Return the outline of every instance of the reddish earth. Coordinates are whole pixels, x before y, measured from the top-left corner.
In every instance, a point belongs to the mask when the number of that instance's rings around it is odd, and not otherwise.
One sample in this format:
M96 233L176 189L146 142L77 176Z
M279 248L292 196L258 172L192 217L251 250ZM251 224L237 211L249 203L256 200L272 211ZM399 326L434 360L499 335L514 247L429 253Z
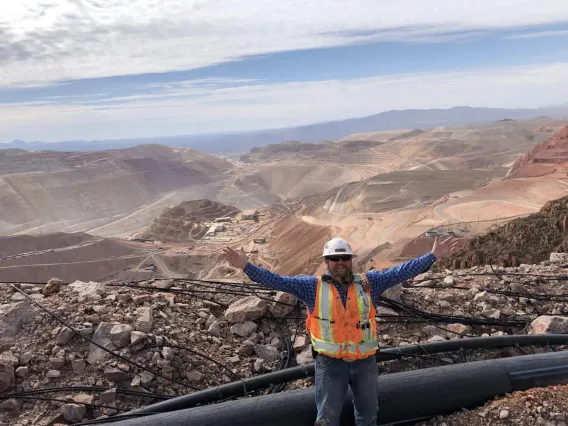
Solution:
M549 176L553 174L559 177L568 177L568 125L559 132L546 141L539 144L516 161L506 177L509 179L527 177Z
M488 163L472 148L466 156L450 156L427 163L422 166L391 173L385 173L363 181L342 186L305 201L307 207L302 217L307 223L328 226L333 234L348 239L361 256L361 266L389 267L425 253L431 246L427 240L419 242L424 232L430 229L453 230L462 238L482 234L495 227L536 212L548 201L567 195L568 181L554 176L531 178L502 179L507 173L506 163L511 165L521 152L515 146L515 140L537 141L553 129L518 127L520 123L504 123L502 128L490 126L484 129L440 129L397 142L400 153L415 158L419 148L419 139L428 140L434 136L440 139L430 150L443 152L453 142L462 143L465 139L476 145L489 147L489 141L495 141L503 151L488 155L492 160ZM474 170L453 169L457 165L464 166L469 164ZM394 144L387 142L379 148L384 149Z
M324 245L331 237L331 233L329 228L325 226L308 224L297 217L291 216L277 222L271 232L271 243L267 246L267 251L277 254L278 262L273 266L276 272L284 273L289 275L310 273L314 267L320 264L322 260L320 256Z

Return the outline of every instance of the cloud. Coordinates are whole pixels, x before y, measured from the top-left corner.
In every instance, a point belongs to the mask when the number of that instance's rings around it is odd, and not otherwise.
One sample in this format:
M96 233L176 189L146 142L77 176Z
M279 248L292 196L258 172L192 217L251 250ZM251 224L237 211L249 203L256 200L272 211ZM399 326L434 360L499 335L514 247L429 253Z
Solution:
M568 35L568 30L550 30L552 31L532 32L523 34L519 34L511 35L504 38L506 39L528 39L546 37L553 36L557 36Z
M0 20L0 87L39 81L45 82L192 69L260 54L386 40L429 42L470 32L564 22L568 21L568 3L564 0L479 0L475 2L464 2L453 0L400 0L396 1L360 0L241 0L237 2L228 0L21 0L4 4Z
M154 83L139 85L139 88L150 89L169 89L167 90L191 87L203 87L216 88L222 86L233 86L246 83L251 83L259 81L255 79L233 78L204 78L200 79L196 79L179 81L164 83Z
M53 141L79 139L110 139L258 129L297 125L373 114L387 109L430 108L446 108L461 105L514 108L565 103L568 98L568 63L559 63L546 66L501 68L478 71L437 73L409 74L339 81L335 80L265 84L244 83L212 90L185 82L174 89L165 88L158 93L118 98L104 98L104 102L84 100L79 105L72 99L67 103L45 101L22 104L0 104L0 142L16 139Z

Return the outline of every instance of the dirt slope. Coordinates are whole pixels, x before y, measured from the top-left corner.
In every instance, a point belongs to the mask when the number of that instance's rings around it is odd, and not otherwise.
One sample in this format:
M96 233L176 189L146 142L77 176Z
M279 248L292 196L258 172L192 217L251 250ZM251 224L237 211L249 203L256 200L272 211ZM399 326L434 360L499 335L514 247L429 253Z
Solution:
M341 142L369 141L379 142L384 142L398 138L404 138L410 136L417 135L423 131L419 129L399 129L401 130L383 131L363 133L356 133L343 138L338 141Z
M306 200L310 205L303 218L309 222L330 226L358 247L362 254L361 258L379 267L393 266L401 261L423 254L425 249L421 244L415 246L410 243L430 229L446 231L452 230L462 237L481 234L496 226L502 225L516 218L538 212L547 201L567 195L568 181L557 178L514 179L502 180L513 160L525 150L528 142L531 147L551 132L552 128L542 129L540 119L528 122L501 122L483 126L439 129L421 134L414 138L397 141L399 150L417 161L429 150L452 155L403 170L381 174L365 180L337 187L328 192ZM452 151L447 153L441 148L452 144L481 147L462 157ZM445 140L433 141L433 145L424 144L421 152L417 139L421 137L430 140L432 133L446 133ZM376 149L385 149L395 143L387 142Z
M186 201L163 212L154 222L147 231L141 234L141 238L157 240L164 242L193 242L202 238L208 230L208 226L203 222L208 222L220 217L233 217L241 211L233 206L229 206L206 199Z
M175 148L158 145L144 145L127 149L90 152L54 152L50 151L32 152L11 149L0 156L0 197L3 207L0 211L0 235L84 232L105 237L127 237L143 230L166 208L186 200L207 198L242 208L250 208L275 201L273 194L256 193L233 185L241 171L226 160L185 148Z
M331 230L328 226L310 224L295 216L286 216L276 222L270 233L269 242L263 250L273 254L273 259L265 259L265 262L258 261L258 257L252 256L253 261L261 266L266 267L278 273L288 275L305 274L311 272L313 268L320 264L322 260L320 256L322 248L326 242L331 238Z
M549 175L555 175L565 177L568 170L568 125L559 132L546 141L538 145L518 159L514 164L507 175L508 179L527 177L535 177Z
M78 280L90 281L137 265L153 252L160 251L154 247L144 247L117 240L94 237L86 234L70 234L59 233L39 236L30 235L5 237L0 238L0 246L4 247L0 261L0 282L45 282L53 277L58 277L67 282Z
M465 189L473 188L488 183L491 179L503 177L507 169L477 170L464 170L460 171L450 170L444 171L422 170L410 170L382 174L362 181L348 184L329 193L330 197L321 208L331 213L357 214L385 212L410 207L423 207L449 193Z
M247 155L241 157L241 161L251 170L238 182L247 192L270 193L280 198L290 198L312 196L351 182L361 181L380 174L406 170L444 171L483 170L494 176L502 176L517 157L551 134L555 127L545 127L557 123L549 119L510 121L469 126L442 127L427 131L420 130L355 134L341 140L315 144L289 142L252 149Z
M499 176L517 157L553 131L556 122L549 119L504 122L472 126L438 128L431 131L400 131L379 135L356 135L345 140L311 144L296 142L277 144L251 151L246 162L236 160L232 163L191 149L151 145L138 146L134 148L93 152L69 152L6 150L0 156L0 199L3 207L0 211L0 235L37 234L52 232L85 232L104 237L129 237L143 230L168 207L188 200L205 198L242 209L254 208L292 198L299 198L324 193L347 183L363 181L377 175L399 171L441 171L474 170L490 177ZM398 191L404 191L418 184L414 182L407 188L391 187L392 191L377 200L391 197L380 204L387 209L391 203L398 208L414 203L397 203Z
M83 153L67 152L25 152L7 157L0 157L0 195L3 207L0 211L0 233L6 234L23 233L44 233L54 231L89 231L128 215L161 198L168 193L186 188L197 188L201 190L204 186L219 180L232 166L226 161L188 149L177 149L155 144L126 149Z
M517 266L523 263L527 264L540 262L548 258L549 253L554 251L566 252L568 248L567 232L568 228L568 196L548 202L539 212L523 218L516 219L484 235L473 238L466 244L463 250L440 262L439 267L447 267L460 268L488 264L507 266Z
M0 256L5 256L16 255L21 253L32 252L49 249L56 249L76 245L91 241L96 237L83 233L75 233L71 234L61 233L53 233L55 234L36 235L26 235L7 237L0 237Z

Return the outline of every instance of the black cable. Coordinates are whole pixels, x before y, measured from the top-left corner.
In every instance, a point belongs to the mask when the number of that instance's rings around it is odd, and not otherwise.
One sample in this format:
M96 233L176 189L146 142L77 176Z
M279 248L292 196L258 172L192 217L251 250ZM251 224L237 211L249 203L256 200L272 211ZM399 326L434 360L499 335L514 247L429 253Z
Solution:
M520 347L521 346L517 344L516 346L515 344L515 348L519 350L523 355L527 355L527 353Z
M265 297L259 296L256 292L252 291L250 293L221 290L214 291L204 290L200 290L186 289L185 292L192 293L205 293L228 294L246 296L255 296L262 300L273 303L280 304L286 306L296 306L285 302L276 301L272 299Z
M562 280L568 280L568 275L547 275L541 274L523 273L507 272L503 271L499 273L502 276L509 276L532 277L536 277L542 279L546 281L551 280L549 281ZM459 276L495 276L495 274L487 272L483 273L476 273L470 272L472 273L466 273Z
M77 386L73 387L65 387L47 388L24 391L14 393L2 394L0 395L7 397L18 398L22 396L38 395L47 393L70 392L104 392L113 389L119 394L129 395L133 396L150 397L157 399L163 399L165 400L173 398L171 395L160 394L117 388L113 388L93 386Z
M22 281L0 281L0 284L13 284L17 285L22 284ZM46 282L39 282L25 281L25 284L40 285L45 285L48 283ZM69 283L61 282L61 285L68 285L72 283ZM27 266L25 265L20 265L23 266Z
M296 340L298 337L298 331L300 323L300 318L306 320L302 317L295 317L294 338L293 342L291 339L287 340L288 350L291 355L288 359L289 362L287 364L284 368L289 368L294 351L294 347ZM275 386L275 392L279 392L284 390L286 386L286 383L282 383ZM293 309L299 309L300 305L303 304L299 299L296 299L295 308Z
M276 293L276 290L268 289L267 288L261 289L257 288L239 289L240 288L235 289L230 286L225 286L222 284L216 285L205 283L195 283L183 282L185 287L190 286L199 286L200 289L222 289L223 292L227 292L227 294L237 294L248 295L262 293L268 294L272 293ZM223 289L223 287L230 287L227 289Z
M174 293L205 300L210 300L200 295L196 295L193 293L211 293L245 295L254 295L262 300L279 304L291 306L295 306L288 303L275 301L274 300L258 296L257 292L251 287L249 292L242 292L222 290L213 291L209 290L179 289L173 289L171 288L166 290ZM238 381L243 380L224 365L205 355L182 346L167 344L160 345L146 346L140 350L152 347L173 347L186 350L208 359L226 370ZM285 358L280 360L276 370L288 367L291 361L292 351L289 346L288 342L282 327L282 322L278 322L281 332L282 343L288 347ZM121 283L113 285L143 290L150 289L157 291L164 290L156 287L147 287ZM194 285L194 283L188 283L186 279L175 279L186 285ZM265 290L267 293L274 292L274 290L263 287L262 290ZM226 307L228 306L216 301L212 301ZM228 283L222 282L217 282L218 284L223 285ZM269 308L269 314L273 315Z
M391 299L380 296L380 300L379 305L388 307L395 310L402 310L416 317L423 319L427 322L427 320L432 320L440 322L453 323L458 323L471 325L502 326L525 326L527 321L533 320L529 318L527 319L491 319L472 317L462 317L431 313L420 310L402 302L397 302ZM476 336L467 336L471 338Z
M23 400L31 400L50 401L79 404L79 405L83 405L95 408L103 408L112 409L125 412L130 411L127 409L123 409L111 406L104 405L98 404L85 403L83 402L79 403L71 399L53 398L42 397L26 396L22 396L14 399ZM0 395L0 400L10 399L14 398L4 395Z
M568 294L556 294L550 295L542 293L523 293L515 292L504 290L499 290L491 289L484 287L476 287L482 292L484 291L488 293L503 295L513 297L518 297L533 298L537 300L547 301L551 301L568 302ZM446 290L451 289L468 291L472 289L469 287L452 286L448 287L437 285L428 285L426 286L415 286L407 287L414 290L425 289Z
M179 294L184 295L190 297L199 297L192 295L189 291L181 289L163 289L156 287L149 287L136 285L126 284L108 284L108 286L117 287L122 287L156 292L165 293ZM229 305L213 300L206 297L200 296L199 298L203 300L207 300L213 303L215 303L226 309Z
M177 294L185 295L201 299L208 300L208 299L200 295L196 295L193 293L215 293L224 294L249 295L254 295L260 299L266 301L289 306L296 306L285 302L279 302L263 297L258 296L257 292L253 288L249 288L249 292L242 292L222 290L211 291L211 290L177 289L169 289L165 290ZM281 321L279 324L281 332L282 344L287 347L285 359L280 360L277 369L287 368L290 364L292 355L292 350L282 327ZM235 375L232 371L222 364L200 353L184 347L165 344L163 345L156 345L151 347L163 347L165 346L174 347L187 350L210 360L229 372L234 379L241 380L241 377ZM162 291L162 289L155 287L150 287L127 284L120 283L111 285L119 287L119 286L143 290L150 289L154 291ZM188 283L186 279L176 279L187 286L195 283ZM263 288L268 293L273 292L275 290ZM216 282L221 286L228 283L222 282ZM228 306L215 301L214 302L224 306ZM270 309L268 314L273 315Z
M187 282L218 284L238 287L264 289L263 287L252 284L240 282L230 282L211 280L204 280L188 278L154 278L150 279L133 280L125 282L111 283L106 285L127 285L133 283L140 283L152 281L160 281L169 280ZM568 280L568 275L550 275L499 271L500 276L514 276L537 277L546 280ZM495 276L495 273L475 273L471 272L463 275L464 276ZM0 284L21 284L21 281L0 281ZM47 282L34 282L26 281L26 284L41 285L45 285ZM68 285L72 283L62 282L61 285ZM159 291L166 291L166 289L159 289ZM158 288L156 287L147 287L150 288Z
M293 352L292 344L291 340L289 336L281 333L282 340L282 344L285 344L286 346L285 352L286 354L285 358L280 361L277 370L281 370L284 369L289 368L292 360ZM278 384L270 388L267 393L276 393L281 391L285 389L286 383L281 383L283 384Z
M414 309L415 313L421 316L411 315L392 315L386 314L376 315L381 323L427 323L426 317L439 322L452 323L458 323L472 325L497 326L524 326L527 321L532 321L535 317L531 316L523 317L511 317L507 320L497 320L474 317L461 317L438 314L434 314ZM388 304L379 303L378 305L383 306L397 310L399 307ZM305 320L305 317L278 317L278 319L292 319ZM408 308L410 305L404 305Z
M187 282L193 284L193 283L208 284L218 284L230 286L234 287L251 288L270 291L266 287L253 283L250 284L242 282L230 282L211 280L206 280L194 279L184 278L182 279L173 279L177 281Z
M178 287L162 288L149 285L140 285L139 283L133 282L123 283L125 282L108 283L107 286L121 287L125 287L142 289L156 291L164 292L173 291L182 291L185 289ZM211 284L202 283L200 284L183 281L180 281L180 284L189 285L199 285L203 288L218 288L224 285L220 283L216 287ZM244 294L249 294L252 290L236 290L235 288L234 292L238 294L240 292ZM263 289L259 289L268 292L275 292L275 290L269 290L265 288Z
M404 307L402 303L397 303L399 304L394 305L399 307L403 310L417 317L422 319L432 325L438 328L447 332L454 333L463 337L475 337L477 336L473 335L462 333L455 332L440 326L439 326L432 321L424 317L414 313L410 310L405 307ZM380 299L382 300L384 299L389 301L390 302L395 302L393 301L385 298L381 296Z
M428 355L412 354L405 354L401 355L401 358L417 358L435 361L441 362L447 364L453 364L453 362L444 360L440 358L433 356Z
M185 295L192 297L197 297L204 300L208 300L221 306L227 309L228 305L222 303L202 296L195 296L194 293L220 294L243 295L241 296L254 295L263 301L275 302L273 303L289 306L296 306L288 303L277 301L264 297L258 296L258 294L251 290L250 292L238 291L216 290L207 290L185 289L169 288L171 289L162 289L155 287L151 287L127 284L121 284L107 284L110 286L131 288L141 290L148 290L152 291ZM267 290L266 293L274 292L274 290Z
M502 276L498 275L493 266L491 262L489 262L489 264L490 268L494 275L496 277L500 280L504 279L502 277Z
M73 423L69 426L80 426L93 425L102 424L110 422L114 422L116 419L116 415L112 415L107 417L95 419L96 420L90 420L79 423ZM162 414L158 412L145 412L141 413L121 414L120 417L120 421L124 420L141 417L149 415L158 414Z
M182 349L194 354L202 357L214 363L228 372L230 376L232 376L234 380L242 380L242 378L236 374L226 366L212 358L199 352L189 348L182 346L169 344L165 344L160 345L156 345L146 346L138 350L139 351L147 349L156 348L170 347L171 348Z
M71 326L61 319L56 315L36 301L24 292L15 286L11 285L16 291L22 294L27 298L34 304L47 313L53 318L60 323L74 332L74 333L88 341L92 344L102 349L106 352L112 355L141 369L149 372L157 376L167 380L192 389L195 390L200 390L200 389L182 382L167 377L157 372L155 372L137 363L114 352L95 342L91 339L81 334Z
M202 290L186 289L185 291L192 293L207 293L230 294L247 296L252 295L260 299L268 302L286 306L297 306L286 302L277 301L269 298L259 296L258 292L271 293L275 293L275 290L269 288L246 285L235 284L235 286L246 287L248 291L237 291L217 290L213 291L207 290ZM212 283L220 284L218 285L221 286L228 284L227 282L204 280L194 280L202 283L199 285L208 285ZM281 332L282 344L288 346L287 338L282 327L282 322L278 322ZM282 317L275 317L270 308L268 311L268 316L264 316L261 318L286 320L288 318ZM289 356L284 358L284 363L281 367L279 364L279 369L289 365ZM195 285L195 283L190 283L184 280L184 284L189 285ZM286 352L291 353L290 349Z

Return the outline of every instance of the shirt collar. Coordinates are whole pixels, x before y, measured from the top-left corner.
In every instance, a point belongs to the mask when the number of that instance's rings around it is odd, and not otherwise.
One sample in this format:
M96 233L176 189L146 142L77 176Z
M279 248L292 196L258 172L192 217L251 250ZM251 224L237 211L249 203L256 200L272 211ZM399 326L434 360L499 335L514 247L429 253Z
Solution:
M330 270L326 270L324 274L322 276L322 280L330 281L331 282L337 286L339 289L341 286L341 285L333 276L329 271ZM351 284L350 282L349 285ZM353 275L354 277L354 274Z

